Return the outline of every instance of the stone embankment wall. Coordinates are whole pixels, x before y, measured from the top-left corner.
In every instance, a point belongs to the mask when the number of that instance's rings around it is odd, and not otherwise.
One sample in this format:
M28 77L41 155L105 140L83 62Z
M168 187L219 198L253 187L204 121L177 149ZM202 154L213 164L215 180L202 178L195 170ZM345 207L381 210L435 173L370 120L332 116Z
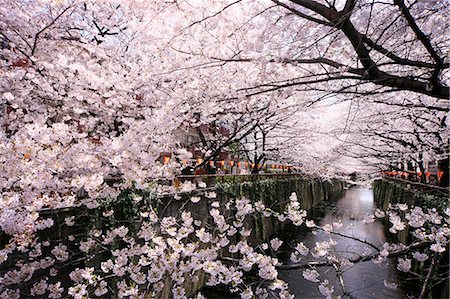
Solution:
M188 200L189 194L182 195L182 199L174 200L173 195L167 194L161 198L163 209L160 216L176 216L182 209L190 211L195 218L202 216L205 222L213 223L209 216L210 205L212 201L219 201L222 207L232 199L244 197L249 199L253 202L262 201L266 207L270 208L275 211L280 212L284 210L291 194L295 192L303 209L308 210L314 206L325 201L337 199L342 193L346 183L337 180L331 181L327 181L316 178L309 178L301 176L264 177L255 176L243 178L230 177L217 179L213 182L207 181L208 185L213 186L208 189L217 193L217 197L213 199L203 197L198 203L194 204ZM288 225L288 222L281 222L271 217L266 217L262 216L256 217L248 217L245 226L252 229L252 234L245 238L249 244L255 245L262 242L268 242L272 236L279 232ZM193 295L206 283L206 276L202 276L195 283L186 278L185 290L187 295ZM168 283L164 293L170 299L170 283ZM234 211L221 211L229 216ZM237 238L242 238L238 233ZM239 239L234 240L238 243Z
M344 183L337 181L326 181L316 178L310 178L300 175L279 175L196 177L180 179L181 180L201 180L207 184L207 188L186 193L182 193L179 189L175 200L175 194L163 194L156 190L125 190L116 198L108 198L99 201L99 207L92 209L87 209L83 207L69 208L57 210L43 210L40 214L43 219L51 218L55 222L54 226L39 233L39 238L55 244L67 239L69 235L73 235L77 238L72 242L68 242L67 247L73 254L69 265L59 272L65 277L76 268L91 267L100 268L100 262L108 256L96 250L87 254L79 251L79 241L84 241L87 237L88 232L93 229L104 230L122 225L128 225L131 235L139 230L140 212L145 211L151 208L157 211L160 217L169 216L178 216L182 210L190 211L195 219L203 219L204 223L213 223L209 213L212 201L219 201L222 207L232 199L245 197L253 201L262 201L268 207L275 211L283 211L290 195L295 191L303 209L307 210L321 202L338 197L344 189ZM248 217L246 226L252 229L252 233L247 239L250 244L268 240L286 225L270 217L260 217ZM205 283L207 277L201 276L199 280L193 282L187 276L185 287L187 295L195 294ZM16 259L20 256L10 256L9 260L1 265L0 274L14 267ZM160 298L171 298L171 282L168 278ZM74 226L68 227L63 220L69 216L76 216L78 220ZM213 200L202 195L205 191L216 192L218 196ZM8 242L8 236L0 233L0 249ZM194 205L189 198L197 193L202 199ZM114 215L110 217L104 216L104 212L114 210ZM72 282L62 279L62 285L67 286ZM231 210L226 212L230 216L236 212ZM136 227L130 226L130 222L136 223ZM137 202L135 196L143 197Z
M386 210L389 204L403 203L420 207L425 210L434 208L441 213L449 206L449 197L444 188L437 188L433 190L432 188L426 188L429 190L423 190L423 186L421 185L416 189L414 185L409 184L396 181L392 181L383 179L374 181L373 184L374 200L379 208ZM447 279L435 285L430 294L430 298L449 298L449 280ZM400 232L396 235L397 240L403 243L407 243L408 242L410 227L406 226L404 230ZM448 267L442 267L436 272L440 275L447 276ZM449 256L447 255L439 262L443 265L448 265L449 261ZM388 229L391 225L386 219L385 221L386 235L390 235ZM416 265L419 263L413 261L413 267L421 267L424 265Z
M448 192L440 190L435 190L425 191L416 189L409 184L386 180L377 180L373 182L374 199L379 208L387 209L389 204L402 203L406 203L409 205L419 206L425 209L430 208L435 208L442 211L448 206Z
M209 216L210 203L217 200L222 206L232 199L244 197L249 199L253 202L262 201L266 207L278 212L283 211L290 195L295 192L303 209L308 210L319 203L336 198L341 195L345 187L345 183L337 180L327 181L316 178L310 178L302 176L293 176L271 177L250 176L247 178L241 178L237 179L233 177L216 179L215 182L207 182L212 186L207 189L217 192L217 197L213 199L202 197L201 201L194 204L186 199L193 194L186 194L182 195L182 199L175 200L173 194L168 194L160 197L162 209L159 216L174 216L178 215L181 209L190 211L194 217L202 216L206 221ZM270 218L261 217L260 223L248 223L258 235L253 238L260 240L265 240L282 228L282 223Z
M408 204L410 206L418 206L424 209L435 208L441 212L448 206L448 201L445 197L438 195L434 192L426 192L422 190L415 189L409 184L382 179L383 180L375 180L373 183L374 200L379 208L385 210L388 208L389 204L404 203ZM407 227L402 231L397 233L397 240L406 244L409 233L409 227ZM390 224L386 222L386 227L390 227ZM440 194L440 191L436 193Z

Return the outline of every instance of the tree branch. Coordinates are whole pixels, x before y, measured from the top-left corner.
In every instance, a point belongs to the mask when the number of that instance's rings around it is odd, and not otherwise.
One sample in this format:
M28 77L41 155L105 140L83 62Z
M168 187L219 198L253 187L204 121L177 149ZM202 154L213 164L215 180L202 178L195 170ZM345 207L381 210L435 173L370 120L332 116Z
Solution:
M319 262L299 263L284 265L278 265L277 267L278 269L287 270L297 269L308 268L312 266L320 267L325 266L333 266L333 262L325 261L323 262ZM401 256L411 251L427 246L430 242L418 242L412 244L408 246L402 250L392 252L388 254L387 258L393 258ZM349 259L350 262L353 263L368 261L378 256L379 252L377 252L370 255L364 256L360 256L353 259Z
M418 298L419 299L423 299L427 293L429 284L430 284L432 275L434 273L437 261L437 260L439 256L438 254L435 254L432 259L431 264L428 271L427 275L422 287L421 292Z
M322 25L326 26L333 27L333 24L324 20L319 19L308 15L301 12L277 0L273 0L271 1L282 7L287 9L296 15L297 15L303 18Z
M35 52L36 49L39 36L41 34L46 30L56 23L56 21L66 13L71 7L72 6L68 6L60 13L47 25L35 34L35 36L33 44L31 51L31 55L29 56L33 56Z
M411 14L410 10L406 6L403 0L394 0L394 3L400 8L402 13L407 21L411 29L413 30L417 37L427 50L428 52L438 65L441 65L443 61L444 60L440 57L431 44L429 39L428 38L421 30L418 26L414 18Z

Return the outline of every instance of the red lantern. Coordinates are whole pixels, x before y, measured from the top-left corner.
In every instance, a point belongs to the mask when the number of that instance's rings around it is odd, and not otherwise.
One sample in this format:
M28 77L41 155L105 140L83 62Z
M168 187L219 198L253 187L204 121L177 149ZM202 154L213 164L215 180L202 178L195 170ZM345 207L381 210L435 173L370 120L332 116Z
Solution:
M170 160L170 157L168 156L164 156L163 161L164 159L164 164L168 164Z

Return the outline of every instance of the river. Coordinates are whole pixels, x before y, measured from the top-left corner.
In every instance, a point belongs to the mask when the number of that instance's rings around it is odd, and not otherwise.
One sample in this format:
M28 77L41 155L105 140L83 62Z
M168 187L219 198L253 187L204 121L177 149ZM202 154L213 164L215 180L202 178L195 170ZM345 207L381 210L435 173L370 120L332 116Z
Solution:
M321 226L335 222L342 222L343 226L337 231L341 234L366 241L379 247L385 242L384 226L378 221L368 224L362 224L360 220L367 214L373 214L375 207L372 190L366 187L353 187L346 191L340 199L333 203L328 202L321 206L313 208L308 218L315 220L316 224ZM400 285L395 266L391 263L380 266L371 261L367 261L356 264L343 273L343 279L346 290L349 295L345 296L334 269L330 267L317 267L316 269L321 275L321 280L328 279L334 286L335 294L340 295L344 298L362 298L367 299L374 298L406 298L400 288L385 287L385 281L389 287L394 283ZM348 258L364 252L368 253L375 250L368 245L350 238L327 234L318 230L316 235L301 230L287 237L282 237L293 245L300 241L310 248L314 248L315 242L327 241L331 236L337 243L335 248L339 256ZM318 284L305 280L302 275L303 269L280 271L281 278L288 282L292 293L298 298L323 298L318 289ZM301 261L307 262L308 258Z
M290 226L279 233L278 237L284 241L282 248L279 253L278 258L285 264L291 263L289 257L291 252L288 248L294 248L297 243L302 242L309 248L314 248L316 242L328 241L332 237L337 243L335 247L339 257L351 258L360 255L364 252L368 254L374 251L372 247L355 239L363 240L380 248L386 240L385 230L380 220L367 224L360 223L366 214L374 214L375 206L372 190L368 187L355 186L345 191L337 201L327 201L320 205L313 207L308 213L308 219L314 220L317 225L322 226L336 222L342 222L343 226L336 232L351 238L328 234L318 229L315 235L303 225L299 227ZM404 294L411 293L408 289L412 286L403 287L394 264L389 261L382 265L378 265L371 261L357 263L343 272L343 279L347 295L345 295L333 267L316 267L322 281L326 278L334 287L334 296L339 295L343 298L375 299L384 298L413 298ZM280 278L288 283L290 292L297 298L325 298L318 289L318 284L304 279L302 275L304 269L293 269L289 270L279 270ZM225 292L221 293L217 288L211 289L206 288L203 291L207 298L240 298ZM302 264L313 261L313 257L309 254L301 260ZM393 289L394 284L399 286Z

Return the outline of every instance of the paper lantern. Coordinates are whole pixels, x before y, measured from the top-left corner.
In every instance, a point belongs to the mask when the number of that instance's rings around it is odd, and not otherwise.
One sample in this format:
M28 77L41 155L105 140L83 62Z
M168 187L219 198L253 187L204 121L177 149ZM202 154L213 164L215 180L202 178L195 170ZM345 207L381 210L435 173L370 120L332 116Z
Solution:
M242 162L238 162L237 165L240 169L240 166L241 168Z
M164 156L163 161L164 159L164 164L168 164L170 160L170 157L168 156Z
M235 165L234 164L234 161L230 161L229 164L231 166Z

